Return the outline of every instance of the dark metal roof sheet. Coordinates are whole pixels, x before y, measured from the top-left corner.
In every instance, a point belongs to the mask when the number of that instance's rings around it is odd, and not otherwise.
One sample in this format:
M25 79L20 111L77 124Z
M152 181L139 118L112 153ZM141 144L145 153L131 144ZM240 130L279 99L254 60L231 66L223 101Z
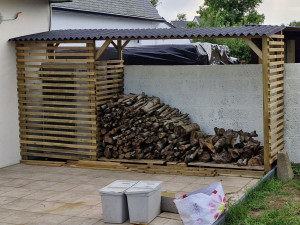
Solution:
M150 20L165 21L159 14L157 10L151 3L149 0L91 0L74 0L71 2L55 4L51 4L53 9L63 9L73 11L77 11L89 13L95 13L111 15L119 16L123 16L135 18L149 19Z
M110 39L114 40L119 39L185 39L215 37L239 37L268 36L277 33L285 29L285 26L258 25L254 26L232 27L219 28L219 27L200 28L188 29L179 28L163 29L102 29L72 30L56 30L23 36L10 39L10 40L15 41L35 41L78 40L105 40Z

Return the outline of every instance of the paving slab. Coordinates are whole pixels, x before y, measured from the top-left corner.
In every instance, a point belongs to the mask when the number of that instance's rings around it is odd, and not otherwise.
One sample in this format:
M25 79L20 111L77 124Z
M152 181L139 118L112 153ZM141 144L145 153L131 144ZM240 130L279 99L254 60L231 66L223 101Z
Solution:
M0 169L0 224L24 224L28 225L41 224L61 224L106 225L103 220L101 200L97 190L103 187L118 179L127 180L158 180L163 181L163 191L174 193L176 197L192 192L215 182L221 182L228 200L233 203L246 193L247 190L256 184L260 180L251 178L219 176L213 177L186 176L178 175L156 174L146 174L129 171L121 171L99 170L64 167L52 167L19 164L12 166ZM149 225L181 225L183 224L178 214L168 213L164 212L153 220ZM122 224L129 224L129 220Z

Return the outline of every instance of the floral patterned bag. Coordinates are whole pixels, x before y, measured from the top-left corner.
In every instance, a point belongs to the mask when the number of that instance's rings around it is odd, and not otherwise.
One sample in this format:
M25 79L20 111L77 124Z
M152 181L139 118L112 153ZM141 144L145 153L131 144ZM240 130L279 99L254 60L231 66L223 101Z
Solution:
M174 202L177 208L181 218L185 225L210 225L214 223L221 215L221 214L225 212L227 207L225 195L221 183L217 182L210 185L199 190L183 196L174 200Z

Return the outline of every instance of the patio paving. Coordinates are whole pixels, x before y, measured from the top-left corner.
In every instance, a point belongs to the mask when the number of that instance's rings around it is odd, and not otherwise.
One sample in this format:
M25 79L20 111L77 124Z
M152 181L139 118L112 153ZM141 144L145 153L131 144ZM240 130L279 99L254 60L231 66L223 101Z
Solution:
M28 225L41 224L45 225L52 224L75 225L79 224L86 225L92 224L99 225L104 225L100 197L98 193L98 189L103 187L118 179L135 180L158 180L163 181L163 191L173 192L177 197L218 181L221 181L226 195L231 203L239 199L247 190L258 182L258 179L248 178L219 176L215 177L207 177L153 174L146 174L134 172L129 172L102 170L72 168L66 167L52 167L19 164L12 166L0 169L0 225L7 224L24 224ZM177 214L167 213L163 213L149 224L154 225L182 225L182 222Z

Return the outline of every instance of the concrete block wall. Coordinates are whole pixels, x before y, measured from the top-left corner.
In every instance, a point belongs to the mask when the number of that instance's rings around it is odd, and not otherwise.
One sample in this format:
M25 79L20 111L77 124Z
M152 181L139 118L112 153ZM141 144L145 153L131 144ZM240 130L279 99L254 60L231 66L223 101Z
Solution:
M179 108L181 112L190 114L192 121L198 123L203 131L212 134L214 127L223 127L227 129L232 129L248 131L256 130L259 136L258 140L263 142L263 106L262 83L262 69L261 65L229 65L225 66L125 66L125 93L139 93L144 92L151 96L156 96L160 97L161 101L174 107ZM285 149L289 152L291 160L295 162L300 162L300 97L300 76L296 75L300 73L300 64L286 64L286 71L285 104L286 109L285 114L285 133L286 141Z
M300 163L300 64L285 64L285 105L285 149L288 151L291 161Z

